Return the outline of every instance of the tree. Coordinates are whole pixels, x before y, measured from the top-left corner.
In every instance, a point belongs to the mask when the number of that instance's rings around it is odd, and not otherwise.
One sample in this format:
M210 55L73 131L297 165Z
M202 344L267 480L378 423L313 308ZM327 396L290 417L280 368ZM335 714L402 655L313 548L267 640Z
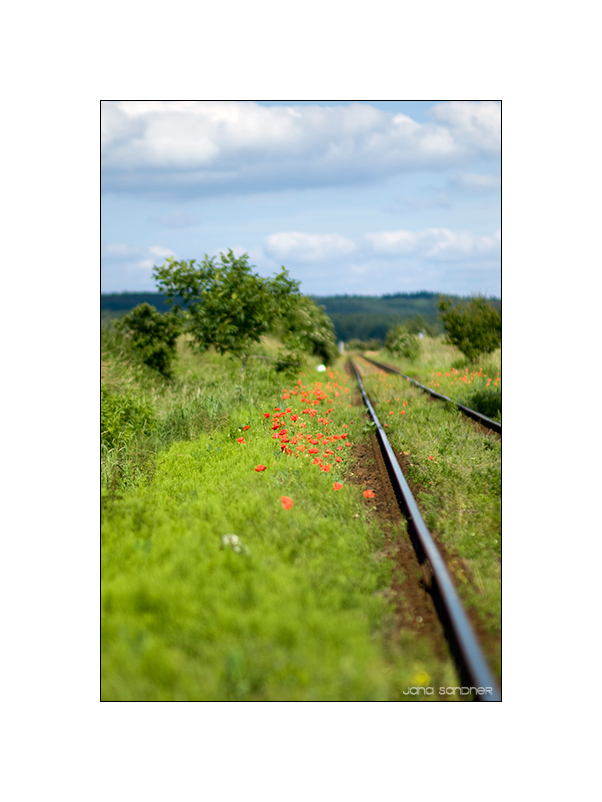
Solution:
M243 375L250 347L271 329L277 320L285 318L292 310L299 292L299 282L290 279L285 267L274 278L263 278L253 272L248 263L248 253L237 258L230 248L227 254L221 253L219 257L206 257L199 266L195 260L178 262L170 256L162 267L155 267L154 274L159 290L165 293L170 304L177 298L174 308L185 316L187 330L192 334L194 348L199 352L203 352L213 345L220 354L231 353L241 359Z
M295 361L299 354L304 352L317 357L326 365L333 364L338 354L338 350L334 326L324 309L308 296L299 295L283 320L280 327L280 333L287 352L281 354L282 362Z
M474 361L479 355L490 353L501 345L501 305L498 309L482 295L478 294L465 301L461 300L458 304L454 306L451 299L441 296L439 302L439 310L448 341L456 346L470 361Z
M418 355L420 351L420 343L415 334L409 332L407 328L402 325L398 325L390 330L387 335L385 343L386 350L395 355L399 355L411 360L415 359Z
M176 341L181 331L181 323L173 313L163 314L159 313L155 307L147 303L142 303L114 324L115 328L122 331L131 338L132 345L140 353L144 363L155 369L168 378L172 376L172 365L176 352Z

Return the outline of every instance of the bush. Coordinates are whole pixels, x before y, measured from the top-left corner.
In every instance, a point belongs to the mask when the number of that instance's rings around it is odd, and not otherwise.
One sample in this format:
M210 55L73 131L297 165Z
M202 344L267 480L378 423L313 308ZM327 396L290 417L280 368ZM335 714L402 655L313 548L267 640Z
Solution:
M410 333L406 327L399 325L390 330L385 341L385 347L392 355L401 356L409 360L414 360L420 352L420 341L414 334Z
M292 362L300 361L302 352L318 358L326 365L332 365L338 356L338 350L333 323L321 306L307 296L300 295L295 298L294 304L287 315L283 324L282 338L287 352L282 358Z
M501 345L501 307L498 309L482 295L476 295L466 301L461 301L454 307L450 299L441 297L439 303L440 316L446 333L446 338L448 342L456 346L469 360L474 361L482 354L491 353Z
M121 394L113 393L105 385L101 385L101 444L108 448L114 448L129 442L138 434L145 432L149 433L156 427L156 419L154 410L151 405L138 396L131 392Z
M144 363L168 378L172 376L172 364L176 354L176 341L181 329L181 323L173 313L163 314L159 313L154 306L144 303L136 307L128 314L113 324L116 329L124 332L131 340L133 346L139 353Z

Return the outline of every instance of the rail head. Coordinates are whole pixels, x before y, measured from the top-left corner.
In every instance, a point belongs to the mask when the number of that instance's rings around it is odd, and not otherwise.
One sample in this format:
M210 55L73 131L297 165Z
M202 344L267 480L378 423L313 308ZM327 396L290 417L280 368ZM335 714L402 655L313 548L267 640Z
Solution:
M350 360L364 402L376 426L376 433L388 464L392 480L402 500L405 509L408 526L418 540L429 563L454 634L455 642L471 680L477 687L489 689L487 695L477 696L477 701L501 701L501 697L493 674L487 663L465 612L445 563L425 523L382 425L363 386L357 367L354 362Z
M422 390L428 393L433 397L450 403L457 407L462 413L480 423L487 428L501 434L502 430L501 423L490 418L457 402L452 399L433 390L425 386L398 370L392 367L379 362L362 354L362 358L379 368L387 372L396 374L406 379Z

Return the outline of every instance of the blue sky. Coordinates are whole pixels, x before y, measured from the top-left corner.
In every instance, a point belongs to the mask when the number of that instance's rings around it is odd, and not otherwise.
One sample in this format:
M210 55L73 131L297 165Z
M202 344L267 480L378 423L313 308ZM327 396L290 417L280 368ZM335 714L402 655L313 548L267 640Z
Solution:
M179 259L200 259L231 248L238 254L247 252L260 275L272 275L284 264L305 293L320 295L429 291L463 294L501 295L501 201L500 170L501 106L495 101L302 101L110 101L102 103L102 292L155 290L151 268L172 254Z

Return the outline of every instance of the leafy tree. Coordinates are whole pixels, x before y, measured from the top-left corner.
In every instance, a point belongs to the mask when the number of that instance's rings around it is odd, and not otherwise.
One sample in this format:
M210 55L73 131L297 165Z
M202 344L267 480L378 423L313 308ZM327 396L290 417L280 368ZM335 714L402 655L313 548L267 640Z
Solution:
M474 361L482 354L490 353L501 345L501 305L498 309L482 295L478 294L465 301L460 301L455 307L449 298L440 297L439 304L440 315L446 334L447 340L458 348L469 360Z
M277 320L285 318L294 308L300 282L290 279L285 268L273 278L263 278L253 272L248 263L248 253L237 258L230 248L227 254L221 253L219 258L206 256L199 266L195 260L178 262L170 256L163 266L155 268L154 273L159 290L167 295L168 304L176 300L174 308L185 313L186 327L192 336L194 348L201 353L213 345L220 354L231 353L241 359L243 374L250 347L271 329Z
M385 343L385 348L391 353L395 355L402 356L410 360L416 359L420 351L420 340L404 326L398 325L389 331Z
M169 378L172 374L172 365L176 352L176 341L181 331L181 322L173 313L163 314L159 313L155 307L147 303L142 303L114 324L115 328L122 331L130 337L133 347L140 352L143 362Z
M283 362L298 359L303 352L319 358L326 365L333 364L338 354L338 350L333 323L322 308L310 296L298 295L294 304L281 324L280 331L286 351L281 354Z

